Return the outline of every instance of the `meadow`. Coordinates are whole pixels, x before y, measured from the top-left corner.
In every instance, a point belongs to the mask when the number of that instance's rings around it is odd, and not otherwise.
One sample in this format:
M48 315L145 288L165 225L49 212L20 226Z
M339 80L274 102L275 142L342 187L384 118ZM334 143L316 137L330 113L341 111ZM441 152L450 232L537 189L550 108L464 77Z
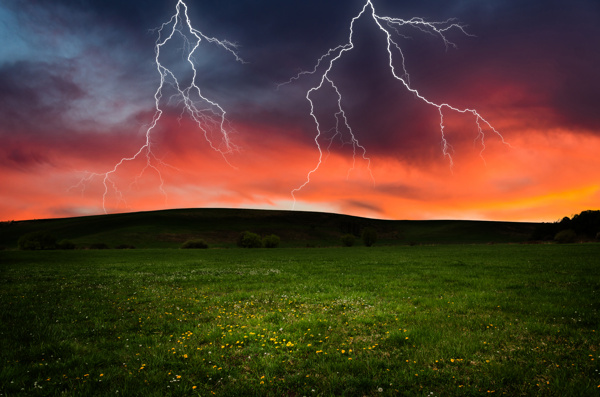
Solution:
M0 251L0 396L31 395L258 396L290 396L481 395L486 394L580 396L600 393L600 269L600 244L544 245L498 244L494 245L435 245L382 247L179 250L175 249L42 251Z

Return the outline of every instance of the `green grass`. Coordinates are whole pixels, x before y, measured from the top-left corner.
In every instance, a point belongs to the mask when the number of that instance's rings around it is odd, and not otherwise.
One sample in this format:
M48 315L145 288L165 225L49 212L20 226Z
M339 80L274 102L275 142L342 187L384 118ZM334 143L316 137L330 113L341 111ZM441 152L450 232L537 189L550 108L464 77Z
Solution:
M162 395L281 396L480 395L484 394L577 396L598 394L600 382L600 313L600 244L570 245L464 245L310 249L114 250L100 251L0 252L0 395Z

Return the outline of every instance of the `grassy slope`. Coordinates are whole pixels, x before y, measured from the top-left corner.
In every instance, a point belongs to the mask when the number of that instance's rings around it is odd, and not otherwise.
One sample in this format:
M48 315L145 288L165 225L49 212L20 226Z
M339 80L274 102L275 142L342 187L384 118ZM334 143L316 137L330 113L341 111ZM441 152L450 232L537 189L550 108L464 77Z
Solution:
M19 236L31 231L46 230L60 239L68 239L81 246L97 243L105 243L112 247L122 244L129 244L141 248L173 248L190 238L203 238L213 246L225 247L234 245L239 232L248 230L264 235L273 233L281 236L283 247L326 246L338 245L342 234L367 226L374 227L378 233L380 245L395 245L413 243L455 243L522 242L529 237L535 224L531 223L467 221L385 221L335 214L292 211L278 211L231 209L180 209L58 219L24 221L0 224L0 246L15 249Z
M596 395L600 381L599 244L549 245L513 245L448 245L404 247L226 250L175 250L0 252L0 395L145 395L295 396L490 395L534 395L569 396Z

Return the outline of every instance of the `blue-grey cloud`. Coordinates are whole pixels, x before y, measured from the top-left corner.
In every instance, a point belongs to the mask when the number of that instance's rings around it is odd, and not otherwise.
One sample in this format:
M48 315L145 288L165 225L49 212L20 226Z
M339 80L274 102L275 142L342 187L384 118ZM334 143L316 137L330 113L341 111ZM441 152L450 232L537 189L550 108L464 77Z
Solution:
M473 37L449 33L459 49L445 49L440 41L414 30L402 41L413 86L440 103L447 101L461 107L473 107L494 114L494 90L511 84L533 94L513 106L545 109L540 118L551 118L554 125L580 128L589 133L600 133L599 101L600 79L596 71L600 58L600 4L593 0L565 2L536 0L495 2L467 1L409 1L373 0L380 14L406 18L420 16L433 21L454 17L464 23ZM0 79L3 126L26 123L40 126L63 119L68 130L82 124L110 132L116 125L124 126L140 114L151 109L158 78L153 62L156 29L173 14L176 1L132 1L55 0L47 3L30 0L6 0L0 7L0 35L10 43L0 51ZM239 53L248 63L242 66L228 55L209 49L198 52L199 83L225 106L233 122L278 125L284 130L300 125L309 143L314 134L314 126L307 113L308 104L304 97L309 79L304 79L277 90L276 85L313 66L317 58L329 48L347 41L349 21L365 3L359 0L345 2L312 0L293 2L244 0L235 2L211 1L187 1L192 22L207 34L239 43ZM343 84L345 107L361 141L369 150L407 158L432 156L427 149L439 139L435 112L412 99L388 74L380 33L367 23L358 25L357 46L332 72ZM56 135L59 127L46 131ZM485 81L490 84L477 89Z

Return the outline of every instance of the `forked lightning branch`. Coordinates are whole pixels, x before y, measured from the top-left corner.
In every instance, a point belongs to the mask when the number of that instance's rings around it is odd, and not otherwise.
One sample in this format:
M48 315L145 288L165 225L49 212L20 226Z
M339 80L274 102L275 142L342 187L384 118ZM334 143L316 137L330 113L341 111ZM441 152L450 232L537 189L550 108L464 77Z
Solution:
M340 89L332 76L332 71L339 60L348 52L354 49L355 24L362 16L369 17L379 30L383 33L382 37L386 42L388 64L391 75L419 100L430 106L437 108L440 119L439 123L442 152L452 167L453 161L451 153L452 148L445 135L444 112L455 112L472 115L478 131L476 139L482 146L481 152L485 149L485 131L491 132L496 135L506 144L501 134L484 118L474 109L464 109L455 107L447 103L437 103L425 97L415 88L410 85L410 77L405 65L405 57L399 39L405 37L401 32L409 30L438 37L447 48L457 46L446 38L447 31L457 30L469 36L463 25L452 19L440 22L429 22L421 18L402 19L378 15L371 0L367 0L359 13L351 20L347 42L330 49L318 59L312 70L308 71L302 71L284 84L294 83L306 75L319 76L318 84L307 90L306 98L310 105L310 114L316 125L316 135L314 139L318 152L318 161L314 168L309 171L303 184L291 191L292 198L295 206L297 194L311 181L311 177L319 168L324 160L323 149L320 139L324 133L315 109L318 105L313 97L317 92L327 89L333 89L337 98L337 108L335 112L335 117L338 121L333 135L343 137L345 131L348 138L341 138L344 142L352 145L353 151L353 168L355 163L357 151L366 162L370 170L371 161L364 146L360 144L347 118Z
M116 175L125 164L138 160L143 163L138 179L146 172L150 170L156 173L160 181L159 188L165 198L164 181L159 167L168 166L154 154L152 134L163 114L161 103L166 88L175 89L175 94L169 96L168 101L184 105L182 114L187 114L196 124L198 128L212 149L220 153L228 164L226 155L237 149L231 139L225 110L215 101L205 96L196 82L198 73L194 60L195 54L203 41L217 46L228 52L239 62L245 62L238 56L236 44L225 40L220 40L206 35L201 31L194 28L189 18L187 5L183 0L179 0L176 6L176 12L169 20L156 29L158 36L155 46L155 65L160 77L160 82L154 95L155 103L155 110L152 121L145 131L145 142L133 156L121 158L109 171L101 173L90 173L75 186L83 189L93 180L98 178L102 180L104 191L102 199L103 210L107 214L106 201L110 192L114 193L121 201L125 202L124 194L118 187L115 181ZM177 76L175 72L161 63L161 52L166 45L175 40L181 40L179 47L185 53L184 58L191 68L192 75L188 85L183 85L182 80L189 80ZM213 136L219 137L217 141Z
M105 213L109 194L113 194L121 201L125 202L124 195L117 185L116 180L117 173L127 163L139 161L143 164L137 178L141 178L146 171L155 172L160 181L159 190L167 197L160 168L167 165L154 154L152 135L164 112L161 107L166 85L176 93L167 97L169 102L183 105L183 113L191 118L212 149L221 154L228 164L226 155L237 149L231 139L225 110L215 101L204 95L197 83L198 71L194 62L198 48L203 44L212 44L230 53L235 60L243 63L237 52L235 43L210 37L193 27L188 14L188 8L184 0L178 0L175 14L166 22L156 29L158 36L155 45L155 66L161 80L154 94L155 108L152 120L145 131L145 141L133 156L121 158L109 171L98 173L89 173L75 186L84 190L94 179L100 179L103 185L102 206ZM312 70L301 72L284 84L295 83L307 75L318 76L318 84L306 90L306 98L310 106L310 114L316 126L316 135L314 139L318 153L318 162L307 174L304 183L291 191L294 208L296 203L296 195L311 181L311 177L319 168L324 160L321 140L323 132L316 110L315 94L329 88L336 94L336 108L334 116L337 122L334 135L341 138L343 142L351 144L353 155L353 170L358 154L367 164L370 173L371 160L367 155L367 148L360 144L351 126L344 108L342 92L332 75L337 62L347 53L354 49L355 23L362 17L368 17L382 33L381 38L385 41L390 74L420 101L438 110L440 138L443 156L453 165L452 148L444 133L445 126L444 119L445 111L472 115L479 134L475 138L485 150L486 132L495 134L506 144L501 134L475 109L458 108L446 103L437 103L427 98L411 85L409 74L405 65L405 55L399 43L406 30L438 37L447 48L456 46L446 38L447 31L456 30L468 36L463 25L452 19L439 22L429 22L421 18L402 19L378 15L372 0L367 0L360 11L350 22L347 42L329 49L317 61ZM175 72L161 63L161 52L165 46L175 40L180 40L185 62L191 67L192 73L191 79L179 78ZM182 83L189 80L188 86Z

